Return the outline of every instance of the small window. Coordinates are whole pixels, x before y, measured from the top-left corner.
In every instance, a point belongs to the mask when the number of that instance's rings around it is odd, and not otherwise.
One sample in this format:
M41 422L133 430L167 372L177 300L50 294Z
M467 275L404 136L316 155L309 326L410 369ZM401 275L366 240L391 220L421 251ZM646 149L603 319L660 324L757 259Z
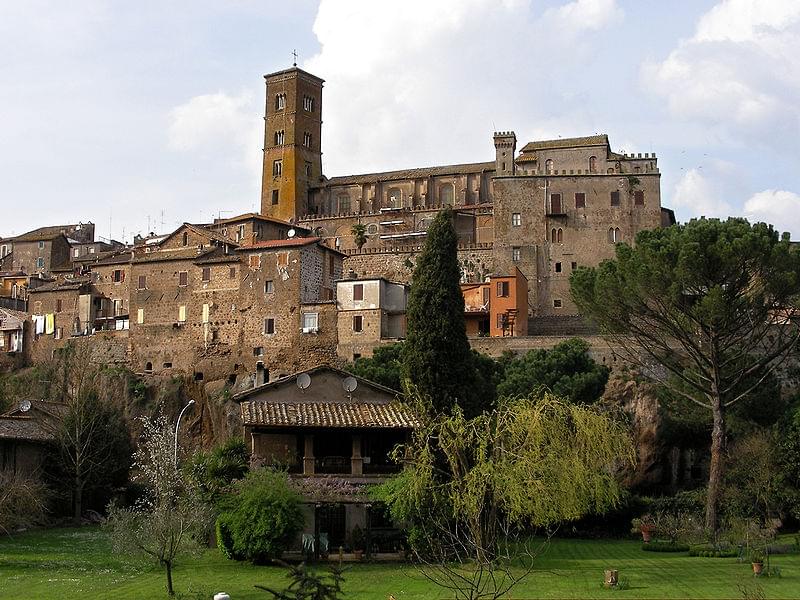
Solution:
M509 281L500 281L502 282L497 282L496 287L496 293L497 297L509 297Z
M582 208L586 208L586 194L582 192L576 192L575 195L575 209Z
M314 108L314 98L310 96L304 95L303 100L303 107L305 111L309 112L313 112Z
M361 354L359 353L353 353L353 362L354 362L361 358Z
M282 160L274 160L273 163L273 176L277 177L282 175Z
M231 279L235 279L236 277L236 271L235 267L230 267L229 272L229 278Z
M144 322L144 309L140 308L138 309L137 310L137 324L143 324Z
M616 243L622 241L622 236L620 228L609 228L608 233L608 241L611 243Z
M593 174L598 172L597 171L597 157L595 156L591 156L588 161L589 167L589 172Z
M211 279L211 268L209 267L203 267L202 270L202 281L205 282L209 282Z
M354 284L353 289L353 301L362 301L364 297L364 288L363 284Z
M177 284L181 287L185 287L188 286L188 272L184 271L182 271L178 273L179 277L179 284Z
M551 214L562 214L562 197L560 193L553 193L550 197L550 202Z
M277 147L277 145L282 145L284 144L285 134L284 130L280 130L275 132L274 139L274 143Z
M286 93L280 93L276 95L275 102L275 110L284 110L286 103Z
M303 146L308 147L306 148L311 148L312 142L312 136L310 133L306 132L304 133L303 142Z
M271 335L275 333L275 319L271 317L265 318L264 323L264 331L263 329L265 335Z
M172 362L165 362L163 363L163 367L164 369L168 369L172 368Z
M59 327L56 327L54 331L54 339L58 340L62 339L63 333L63 328Z
M58 298L60 299L56 299L56 312L61 312L62 310L62 299Z
M277 254L277 266L284 267L288 266L289 262L289 252L281 252Z
M637 206L643 206L644 204L644 191L640 190L636 190L634 193L634 204Z
M261 256L257 254L253 254L248 257L248 262L249 268L254 269L260 269Z
M125 278L125 275L123 270L114 270L112 274L112 278L113 282L118 283L123 282Z
M372 235L376 234L378 231L378 227L376 224L372 223L367 225L367 234Z
M39 241L38 243L38 247L40 250L45 248L45 242L43 241Z
M80 256L80 248L75 248L74 251L73 256L76 258ZM5 254L5 252L4 252L0 254L0 256L4 256ZM3 250L5 250L5 247L3 247Z
M335 257L333 253L329 254L329 273L332 277L333 276L335 272Z
M186 306L181 304L178 308L178 322L185 322L186 320Z
M141 290L146 289L146 275L139 275L138 278L137 289Z
M556 308L562 308L562 300L560 299L553 299L553 307Z
M353 331L356 332L362 332L363 328L363 317L360 315L357 315L353 316Z
M573 261L572 263L571 261L571 270L574 271L576 270L578 265L577 262Z
M612 207L620 206L620 193L617 189L617 191L612 191L610 194L610 202Z
M557 273L561 273L562 271L562 263L560 262L556 262L555 265L555 272Z
M545 170L546 174L550 175L554 174L554 165L553 160L549 159L545 161Z
M398 188L390 188L388 191L388 202L390 208L402 208L402 191Z
M453 206L455 202L455 186L451 183L442 184L439 188L439 193L440 203L444 206Z
M253 356L258 357L263 356L263 351L264 353L263 347L254 347L253 350Z
M94 254L95 252L95 248L93 247L89 247L89 254Z
M189 237L188 232L183 232L182 237L182 246L188 246L189 241Z
M512 213L512 215L511 222L512 226L520 226L521 224L521 214L519 213Z
M303 313L302 318L302 327L304 333L309 332L316 331L318 328L318 313L314 312L312 313Z
M144 368L145 372L152 372L153 368L152 362L146 362L145 366Z
M271 191L271 197L272 205L278 205L279 203L279 190L276 189Z
M306 162L305 165L305 173L307 177L312 177L312 173L313 173L312 169L312 165L310 162Z
M351 213L351 197L347 194L340 194L338 197L338 213L342 214Z
M512 261L515 262L519 262L521 259L521 249L518 247L512 247Z
M44 267L44 259L43 257L39 257L38 259L37 257L36 264L38 269L43 269Z
M264 286L264 292L265 294L269 294L274 293L274 284L273 280L266 280Z
M563 229L558 227L557 232L556 239L556 243L560 244L563 243Z

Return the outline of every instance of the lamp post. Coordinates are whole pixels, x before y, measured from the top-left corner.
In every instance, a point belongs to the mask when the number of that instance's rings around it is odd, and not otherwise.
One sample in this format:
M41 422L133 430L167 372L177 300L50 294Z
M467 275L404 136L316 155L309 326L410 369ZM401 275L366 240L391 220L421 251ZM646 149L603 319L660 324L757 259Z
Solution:
M188 408L189 408L196 402L192 399L186 404L180 413L176 425L174 439L174 462L177 470L178 462L178 435L181 418Z

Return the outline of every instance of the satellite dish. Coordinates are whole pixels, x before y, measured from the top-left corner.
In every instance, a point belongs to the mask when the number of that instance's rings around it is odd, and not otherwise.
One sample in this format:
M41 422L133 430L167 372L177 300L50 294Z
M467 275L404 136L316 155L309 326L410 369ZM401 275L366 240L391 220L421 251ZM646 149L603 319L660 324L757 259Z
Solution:
M354 377L350 376L343 380L342 385L346 392L351 393L358 387L358 382Z
M311 377L306 373L302 373L296 377L296 384L299 389L304 390L310 386L311 382Z
M19 404L19 410L22 412L27 412L31 409L32 405L30 401L31 400L24 399L26 400L21 400Z
M295 237L296 233L296 229L292 228L288 230L287 235L288 238L292 238Z

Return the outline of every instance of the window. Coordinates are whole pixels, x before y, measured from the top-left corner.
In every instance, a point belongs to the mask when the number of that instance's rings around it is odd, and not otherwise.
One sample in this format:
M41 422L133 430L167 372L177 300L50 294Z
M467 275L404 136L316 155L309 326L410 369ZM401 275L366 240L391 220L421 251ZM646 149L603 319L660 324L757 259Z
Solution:
M616 243L622 241L622 236L620 228L609 228L608 233L608 241L611 243Z
M612 191L610 194L610 203L612 207L619 206L620 206L620 193L617 189L617 191Z
M497 297L509 297L509 281L501 281L496 283L496 293Z
M362 315L353 315L353 332L363 332L363 319Z
M444 206L453 206L455 201L455 192L454 185L450 183L440 185L439 191L440 203Z
M573 261L572 263L571 261L571 270L574 271L577 269L577 262Z
M207 323L209 322L210 314L210 305L206 303L204 303L202 307L202 321L203 323Z
M555 272L557 273L561 273L562 271L562 263L560 262L556 262L555 265Z
M45 248L45 242L43 241L39 241L38 243L38 247L40 250Z
M245 237L245 225L239 225L237 229L236 237L236 241L238 242L242 241Z
M229 278L231 279L235 279L236 275L236 271L235 267L230 267L229 272Z
M553 299L553 307L556 308L562 308L562 300L560 299Z
M277 256L277 266L284 267L288 266L289 262L289 252L280 252Z
M202 281L205 282L209 282L211 279L211 268L209 267L203 267L202 270Z
M114 270L112 274L112 281L116 283L124 282L125 278L125 274L123 270L117 269L119 270Z
M286 93L280 93L276 95L275 102L275 110L284 110L286 103Z
M76 258L80 256L80 250L79 248L75 248L73 254L74 257ZM0 253L0 256L4 256L5 254L5 246L3 246L3 251L4 252Z
M55 311L57 312L61 312L62 310L62 299L56 299L56 307Z
M36 261L36 265L38 269L43 269L44 267L44 259L43 257L39 257Z
M282 160L274 160L273 163L273 176L277 177L282 175Z
M63 328L59 327L56 327L54 331L54 339L58 340L62 339L63 333Z
M340 194L338 197L338 214L351 213L351 197L347 194Z
M271 195L272 206L280 204L279 203L279 190L275 189L277 190L272 190Z
M310 162L306 162L305 165L305 173L307 177L312 177L312 165Z
M519 213L512 213L511 222L512 226L520 226L521 224L521 214Z
M275 132L274 137L274 145L282 145L284 144L285 134L284 130L280 130Z
M554 165L553 160L549 159L545 161L545 173L549 175L554 174Z
M264 292L265 294L269 294L274 293L274 284L273 280L266 280L264 286Z
M521 249L518 247L512 247L512 253L511 257L513 262L519 262L521 259Z
M88 252L89 250L89 254L94 254L95 252L95 248L93 247L89 247Z
M146 289L146 275L139 275L138 278L137 289L141 290Z
M311 148L312 142L312 136L309 132L304 132L303 142L303 146L308 147L306 148Z
M303 313L302 318L302 329L304 333L316 332L318 329L318 313L315 312L311 313Z
M186 320L186 306L181 304L178 308L178 322L185 322Z
M597 158L596 156L592 156L590 157L589 158L589 172L592 173L597 173Z
M575 193L575 209L582 208L586 208L586 194L581 192L579 193Z
M144 309L140 308L138 309L137 310L137 324L143 324L144 322Z
M303 109L308 112L313 112L314 108L314 98L310 96L304 95L303 100Z
M501 314L497 314L497 328L503 330L507 329L508 325L508 315L504 313L499 313Z
M189 239L188 232L183 232L182 237L182 246L188 246Z
M378 231L378 227L376 224L372 223L367 225L367 233L371 235L375 235Z
M558 228L557 230L556 243L560 244L563 243L563 230L562 228Z
M264 319L264 331L263 329L265 335L274 335L276 330L275 325L275 318L269 317Z
M554 193L550 195L550 202L551 214L562 214L562 197L560 193Z
M643 206L644 204L644 191L640 190L636 190L634 193L634 204L638 206Z
M353 301L362 301L364 297L364 288L363 284L354 284L353 289Z
M329 255L329 273L332 277L333 276L335 272L335 257L332 253L330 254Z
M394 208L402 208L402 191L398 188L390 188L388 191L388 197L389 207Z
M254 347L253 350L253 356L254 356L258 357L263 356L263 347Z
M181 287L186 287L188 284L188 272L184 271L182 271L178 273L179 277L179 284L177 284Z

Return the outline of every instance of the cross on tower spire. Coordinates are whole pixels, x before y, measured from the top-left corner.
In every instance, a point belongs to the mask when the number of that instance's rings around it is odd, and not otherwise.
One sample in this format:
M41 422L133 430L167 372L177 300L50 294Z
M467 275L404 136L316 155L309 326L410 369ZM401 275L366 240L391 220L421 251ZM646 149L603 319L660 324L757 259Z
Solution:
M293 66L296 67L297 65L297 53L295 49L294 48L292 53L293 57Z

